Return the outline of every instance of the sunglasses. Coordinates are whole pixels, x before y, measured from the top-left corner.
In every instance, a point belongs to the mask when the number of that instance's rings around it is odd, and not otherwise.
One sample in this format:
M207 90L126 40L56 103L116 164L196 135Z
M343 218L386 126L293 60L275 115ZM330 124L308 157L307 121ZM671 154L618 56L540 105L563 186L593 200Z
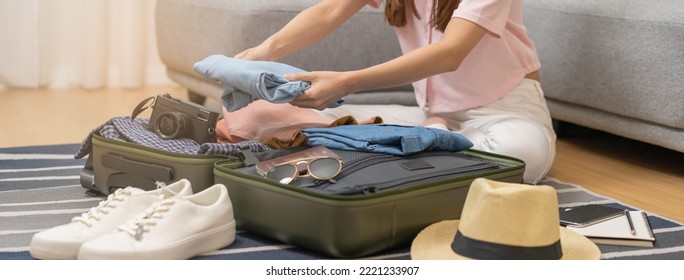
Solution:
M301 158L286 162L280 164L272 167L263 174L263 177L277 181L283 184L288 184L296 180L301 177L311 177L320 180L328 180L333 178L338 175L341 171L343 163L341 159L330 157L317 157L313 158Z

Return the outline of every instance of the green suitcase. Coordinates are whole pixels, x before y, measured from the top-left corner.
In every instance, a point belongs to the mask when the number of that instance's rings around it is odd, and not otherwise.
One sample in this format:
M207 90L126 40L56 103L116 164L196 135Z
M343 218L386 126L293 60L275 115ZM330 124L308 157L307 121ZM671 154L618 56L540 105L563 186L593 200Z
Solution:
M350 172L345 173L344 168L332 184L326 183L325 191L314 187L282 184L258 175L255 166L236 168L234 162L217 161L214 170L215 182L226 185L231 196L238 228L293 245L339 258L357 258L406 245L425 227L437 221L459 218L470 183L476 178L483 177L494 180L521 183L525 165L520 159L473 150L456 153L442 152L425 152L414 156L404 157L333 150L341 156ZM362 157L368 158L368 166L359 167L358 163ZM414 170L407 170L406 166L423 166ZM484 167L456 166L464 163L468 165ZM435 170L425 169L426 163Z
M184 178L192 182L193 192L198 193L214 184L214 178L213 171L215 162L222 161L228 166L239 167L242 163L238 160L228 160L228 157L219 155L187 154L178 153L161 150L133 143L110 139L94 134L92 139L93 149L80 175L81 179L81 185L87 189L107 195L117 188L133 186L148 190L157 188L155 182L171 183Z

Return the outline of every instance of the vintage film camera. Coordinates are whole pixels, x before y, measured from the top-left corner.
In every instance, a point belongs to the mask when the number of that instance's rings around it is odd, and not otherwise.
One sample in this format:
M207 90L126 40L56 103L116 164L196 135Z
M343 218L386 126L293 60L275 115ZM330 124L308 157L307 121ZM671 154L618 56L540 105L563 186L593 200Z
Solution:
M154 132L164 139L190 138L200 144L211 142L216 142L215 127L221 114L205 107L194 103L177 99L172 97L169 94L157 95L155 102L152 106L153 110L150 117L148 129Z

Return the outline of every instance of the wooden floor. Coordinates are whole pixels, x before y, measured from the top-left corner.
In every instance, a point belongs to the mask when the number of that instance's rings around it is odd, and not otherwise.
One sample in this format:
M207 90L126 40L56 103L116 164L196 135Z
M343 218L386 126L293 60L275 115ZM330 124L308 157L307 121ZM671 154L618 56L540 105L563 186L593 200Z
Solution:
M684 153L677 152L581 127L571 126L557 142L557 158L549 175L566 182L583 186L596 193L615 198L623 202L680 222L684 222ZM137 90L110 89L89 91L83 90L10 90L0 91L0 147L26 146L73 143L80 143L91 130L114 116L129 115L133 108L144 98L167 92L179 98L186 98L186 92L180 87L150 87Z

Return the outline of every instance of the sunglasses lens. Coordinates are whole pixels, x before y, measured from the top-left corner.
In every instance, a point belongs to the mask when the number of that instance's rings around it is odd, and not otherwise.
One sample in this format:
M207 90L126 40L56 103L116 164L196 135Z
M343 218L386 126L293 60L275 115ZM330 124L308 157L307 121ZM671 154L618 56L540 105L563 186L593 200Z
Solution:
M336 176L340 172L341 168L341 163L337 159L329 158L322 158L311 161L309 164L308 170L311 175L319 179L330 179Z
M288 164L277 166L268 171L265 177L279 182L283 184L288 184L294 180L297 172L297 170L295 166Z

